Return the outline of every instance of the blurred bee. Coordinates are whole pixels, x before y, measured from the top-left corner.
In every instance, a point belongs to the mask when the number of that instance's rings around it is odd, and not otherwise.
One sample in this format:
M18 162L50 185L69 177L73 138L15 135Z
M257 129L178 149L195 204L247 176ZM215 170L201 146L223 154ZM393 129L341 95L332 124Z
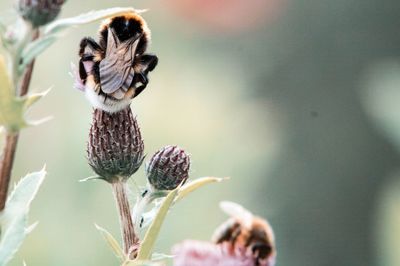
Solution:
M148 73L154 69L158 62L157 56L145 53L150 41L150 31L144 19L136 13L126 13L126 14L108 19L103 22L99 31L99 43L88 37L81 40L79 54L80 58L79 63L79 77L85 91L87 97L93 106L108 112L116 112L121 110L130 104L131 100L142 92L148 84Z
M253 257L255 266L271 266L275 264L275 259L276 253L274 239L274 235L271 227L268 222L261 218L255 216L247 210L238 204L225 201L220 203L221 209L232 217L216 229L212 238L212 241L217 244L225 245L231 253L242 252Z

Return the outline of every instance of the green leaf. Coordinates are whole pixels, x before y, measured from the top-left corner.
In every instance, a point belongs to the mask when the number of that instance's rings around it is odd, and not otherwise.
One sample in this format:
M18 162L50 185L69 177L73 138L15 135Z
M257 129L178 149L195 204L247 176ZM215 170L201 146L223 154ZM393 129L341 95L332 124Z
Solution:
M221 182L230 178L225 177L225 178L210 177L202 177L190 182L191 183L186 184L179 189L178 194L175 200L175 202L176 202L187 196L187 195L196 190L199 188L203 187L205 185L216 182Z
M111 248L117 258L121 260L121 262L126 260L125 256L117 240L105 229L95 224L96 229L101 233L103 237Z
M43 168L41 171L29 174L22 178L8 198L5 208L1 214L0 222L2 231L0 242L0 266L6 265L8 261L12 258L22 244L23 240L29 231L29 228L27 222L27 216L30 204L36 194L46 175L46 172Z
M163 201L159 210L154 220L147 231L141 244L138 253L137 260L148 260L151 258L151 254L156 240L160 231L163 222L166 216L171 205L174 201L180 187L179 187L169 192L167 196Z
M24 105L23 100L17 98L14 94L14 87L8 74L7 69L4 58L0 55L0 124L6 127L10 131L14 132L27 125L25 121L23 116L24 112Z
M54 34L50 34L48 35L40 38L28 44L23 50L21 55L22 61L18 68L19 74L22 74L28 64L30 64L37 56L43 52L57 40L59 38Z
M85 182L95 180L104 180L104 178L100 176L94 175L96 176L92 176L79 180L79 182Z
M4 126L8 131L13 132L18 132L22 128L32 125L36 125L46 121L50 118L47 118L36 121L26 121L25 117L25 113L27 109L41 98L47 94L49 90L42 93L30 94L26 96L22 97L17 97L15 94L13 85L9 76L7 70L5 63L4 58L0 56L0 125Z
M47 90L39 93L33 93L29 94L23 98L24 100L24 106L25 110L32 106L35 103L45 96L50 92L51 88Z
M130 8L115 7L115 8L104 9L104 10L93 11L73 17L64 19L60 19L55 21L51 23L46 27L45 26L44 32L45 36L51 34L58 33L62 31L71 27L90 23L99 20L107 18L124 14L128 12L133 12L140 13L144 10L137 10Z

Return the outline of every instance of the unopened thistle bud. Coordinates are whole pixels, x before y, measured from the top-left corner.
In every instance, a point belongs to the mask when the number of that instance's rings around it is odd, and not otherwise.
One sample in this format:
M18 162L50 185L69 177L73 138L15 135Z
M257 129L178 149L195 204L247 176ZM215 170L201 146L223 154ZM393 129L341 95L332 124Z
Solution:
M35 28L46 24L54 20L58 15L61 9L62 4L64 4L65 0L18 0L17 5L17 9L20 14L25 20L30 22Z
M166 146L154 154L146 166L147 177L149 182L153 189L158 190L173 190L179 185L187 180L189 175L190 159L183 149L176 146Z
M133 115L130 106L121 111L114 113L110 113L97 109L94 112L92 125L90 129L89 139L87 147L88 161L94 172L107 181L111 183L121 179L126 180L138 170L144 158L143 152L144 150L144 145L136 118Z

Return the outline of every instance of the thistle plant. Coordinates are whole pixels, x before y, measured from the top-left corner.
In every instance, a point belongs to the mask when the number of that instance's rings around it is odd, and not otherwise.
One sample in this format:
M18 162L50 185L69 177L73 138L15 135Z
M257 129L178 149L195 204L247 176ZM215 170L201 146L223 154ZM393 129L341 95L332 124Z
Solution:
M87 160L96 175L85 180L100 179L111 185L118 211L122 237L122 246L108 231L97 225L98 229L119 259L121 265L162 265L171 255L155 254L154 246L165 218L175 204L197 189L211 183L221 182L227 178L205 177L190 180L190 155L183 149L174 145L167 145L152 155L145 164L146 184L142 187L135 187L136 197L134 201L130 198L128 181L138 172L145 159L145 145L137 119L129 105L149 84L149 73L157 67L158 57L146 52L150 42L150 30L141 15L142 11L131 8L114 8L90 12L69 18L57 19L65 0L15 0L17 15L14 22L8 26L0 20L0 38L1 42L0 67L0 136L6 139L0 162L0 266L6 265L18 250L27 234L31 232L37 223L29 226L27 218L30 205L46 175L45 169L27 175L20 180L8 196L8 190L20 131L29 126L36 126L48 119L29 121L24 117L28 108L45 96L48 90L41 93L31 93L29 89L35 62L42 53L60 38L66 29L104 19L100 28L98 43L91 38L83 38L79 51L79 65L71 71L75 79L75 87L84 91L94 108L87 149ZM224 224L225 232L210 243L177 245L174 249L174 265L196 265L193 256L206 246L205 256L216 258L207 265L225 265L222 261L235 261L239 265L257 265L272 266L276 255L272 230L267 222L235 204L222 204L223 208L231 217L228 224ZM232 235L238 228L249 236L248 241L232 242Z
M130 104L149 83L149 73L155 69L158 61L157 56L146 53L150 37L150 30L137 10L113 17L102 22L99 32L99 42L87 37L81 40L79 56L79 67L75 72L75 87L83 91L94 108L87 146L88 163L96 175L82 180L102 180L111 185L119 215L122 238L122 245L104 228L96 226L110 246L122 265L165 265L165 260L172 255L158 254L154 253L154 245L160 232L163 221L174 205L195 190L207 184L225 180L225 178L205 177L189 181L190 157L185 150L175 145L167 145L152 155L145 165L146 183L143 187L136 187L136 197L133 202L129 196L130 189L127 181L134 178L137 184L137 178L133 177L138 171L144 159L145 147L137 118L132 112ZM222 227L213 243L197 244L185 244L175 247L173 251L176 256L174 266L212 265L273 266L275 257L274 237L270 225L264 220L254 216L240 205L225 202L220 205L231 217ZM212 258L208 261L198 260L200 252L200 258Z
M63 32L72 27L85 24L133 10L132 8L114 8L97 11L93 11L74 17L56 20L65 1L61 0L20 0L15 2L16 16L13 22L7 26L0 18L0 40L1 44L0 65L0 137L4 139L4 148L1 154L0 169L0 265L5 265L9 262L20 246L24 238L35 226L28 226L27 217L30 204L44 179L46 173L45 169L29 174L20 180L10 195L7 195L20 131L29 126L36 126L48 119L28 121L25 116L26 111L41 98L47 94L48 90L41 93L34 93L28 92L36 58L50 46L57 41Z

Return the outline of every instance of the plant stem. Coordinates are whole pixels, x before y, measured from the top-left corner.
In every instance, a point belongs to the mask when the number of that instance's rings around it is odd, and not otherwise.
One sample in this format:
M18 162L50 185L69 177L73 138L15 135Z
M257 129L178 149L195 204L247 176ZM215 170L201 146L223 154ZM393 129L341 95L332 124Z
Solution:
M18 141L19 133L17 132L7 132L6 137L5 145L3 153L1 160L0 169L0 211L2 211L5 207L11 175L15 154L16 149ZM25 96L28 92L33 70L34 66L34 59L27 67L21 82L20 86L16 92L16 95L21 96ZM36 40L39 36L39 29L34 29L32 40Z
M31 79L34 66L35 62L35 59L33 59L31 63L27 65L24 75L22 78L22 79L18 92L19 92L19 96L25 96L28 92ZM32 40L32 41L36 40L39 36L39 31L38 29L34 29Z
M127 193L127 186L125 181L115 181L112 185L114 195L119 213L121 231L123 239L124 252L130 259L134 259L136 257L139 246L139 239L136 235L133 222L129 203Z
M7 132L6 138L5 145L1 161L0 170L0 211L4 209L6 201L12 167L15 155L16 148L18 140L18 133L13 133Z

